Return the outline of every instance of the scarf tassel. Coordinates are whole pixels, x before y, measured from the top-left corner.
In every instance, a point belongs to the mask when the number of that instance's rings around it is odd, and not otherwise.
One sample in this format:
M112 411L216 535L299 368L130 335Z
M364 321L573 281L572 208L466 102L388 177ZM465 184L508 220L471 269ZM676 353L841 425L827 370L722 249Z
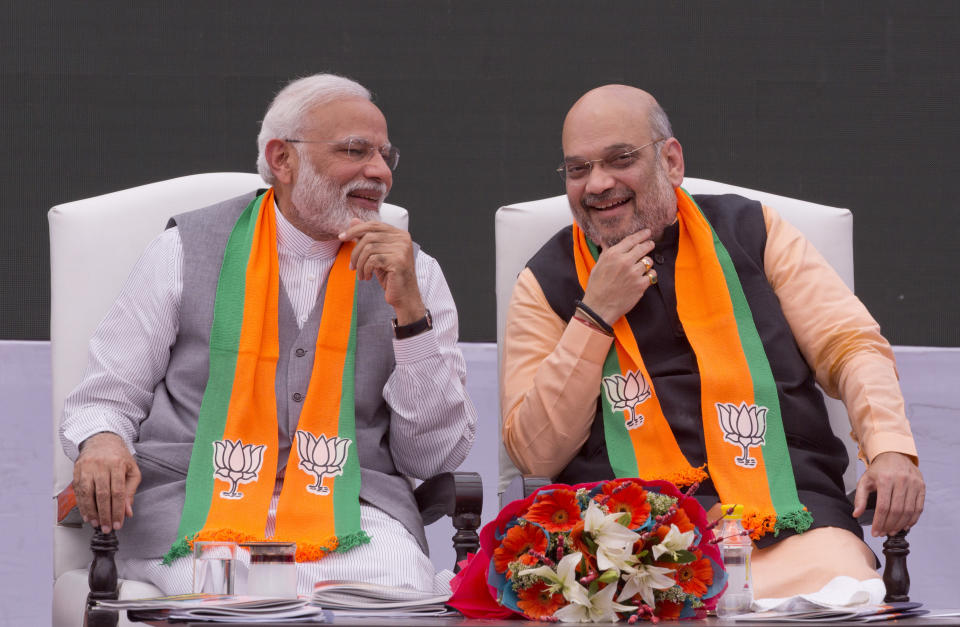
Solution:
M191 538L185 537L176 542L162 559L163 565L170 565L175 559L192 555L195 541L220 541L237 543L263 541L263 539L250 534L231 529L203 530ZM363 530L340 537L332 537L323 543L297 543L295 560L299 562L316 561L333 552L344 552L356 547L370 542L370 536Z
M345 552L356 547L370 542L370 536L363 530L343 536L330 538L327 542L322 544L308 543L298 543L296 554L296 562L316 561L333 552Z
M708 479L709 475L704 469L706 465L698 467L690 467L679 470L666 476L660 478L675 484L676 486L681 487L689 486L695 483L701 483Z
M743 516L742 523L745 529L750 530L750 537L755 540L770 532L777 536L782 531L788 529L801 533L809 529L813 523L813 517L806 507L780 514L755 512Z

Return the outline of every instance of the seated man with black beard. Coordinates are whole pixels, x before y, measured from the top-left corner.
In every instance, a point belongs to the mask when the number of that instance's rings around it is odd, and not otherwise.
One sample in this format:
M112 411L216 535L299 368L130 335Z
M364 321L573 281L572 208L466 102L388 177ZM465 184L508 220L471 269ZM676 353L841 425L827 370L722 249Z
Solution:
M191 589L190 540L212 539L297 541L300 594L310 594L315 581L341 578L433 590L433 569L427 556L424 531L407 476L423 478L454 469L465 459L474 438L476 413L465 392L465 362L457 346L457 312L438 263L412 243L408 233L379 221L379 208L390 189L399 153L389 142L385 118L363 86L336 75L317 75L292 82L275 97L263 120L258 140L258 170L272 187L171 219L171 227L151 242L91 342L87 376L66 400L61 435L65 452L75 460L74 486L83 519L107 531L120 528L119 576L152 582L168 594Z
M876 578L875 560L854 517L863 511L869 491L879 493L872 534L888 534L914 525L923 507L924 487L890 349L866 309L803 236L768 207L738 196L690 196L681 188L684 172L683 152L662 109L648 93L620 84L588 91L569 111L563 129L564 162L561 167L575 224L554 236L530 261L517 280L506 322L501 394L506 448L521 471L574 483L621 477L670 480L682 486L703 481L698 493L707 504L720 501L745 505L745 522L755 541L753 572L757 598L817 591L837 574L862 580ZM858 485L855 507L849 504L842 489L846 450L832 432L816 382L845 401L867 469Z

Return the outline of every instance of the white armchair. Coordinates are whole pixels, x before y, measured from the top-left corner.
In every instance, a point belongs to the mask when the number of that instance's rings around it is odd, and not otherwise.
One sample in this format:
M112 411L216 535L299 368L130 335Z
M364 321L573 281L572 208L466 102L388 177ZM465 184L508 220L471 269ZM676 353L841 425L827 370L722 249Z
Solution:
M556 232L573 221L566 195L508 205L498 209L495 217L498 362L502 373L502 346L507 308L517 276L536 251ZM850 211L709 180L686 177L682 185L690 194L736 194L759 201L777 210L781 216L802 232L839 274L846 284L853 290L853 219ZM888 591L888 600L905 600L909 582L906 567L907 544L902 532L887 540L884 546L887 563L884 578ZM858 476L857 447L852 438L846 409L841 401L824 396L832 430L845 444L850 462L843 478L845 492L851 494L855 489ZM501 495L501 503L522 495L512 490L505 498L504 493L520 474L510 459L501 439L499 461L500 468L498 490Z
M132 267L151 239L162 231L171 215L204 207L266 186L257 174L246 173L206 173L172 179L56 206L49 211L51 270L51 329L54 478L53 495L59 494L72 480L72 463L64 454L57 436L64 398L81 380L87 362L87 344L97 325L113 302ZM53 627L81 626L89 587L87 567L91 560L92 528L58 525L54 529L54 576ZM152 585L142 582L119 580L120 598L134 598L160 595L160 591ZM400 228L407 229L408 215L405 209L384 203L381 213L383 220Z
M519 273L537 250L556 232L573 221L566 195L549 198L504 206L497 211L495 220L497 324L498 347L502 346L506 313L513 287ZM853 289L852 215L850 211L713 181L687 177L682 186L691 194L715 194L732 193L760 201L776 209L780 215L803 233L834 268L849 287ZM857 460L857 448L850 435L849 421L842 402L825 396L832 429L844 442L851 460ZM500 457L500 479L497 492L502 493L513 478L519 475L501 442ZM856 463L850 463L844 477L844 486L847 492L855 488L857 476Z

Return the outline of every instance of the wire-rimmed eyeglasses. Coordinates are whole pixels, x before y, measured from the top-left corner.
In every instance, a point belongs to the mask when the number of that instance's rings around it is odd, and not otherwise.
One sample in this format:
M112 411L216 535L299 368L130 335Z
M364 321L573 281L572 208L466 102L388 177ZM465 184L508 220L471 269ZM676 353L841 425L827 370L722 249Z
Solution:
M319 143L336 145L336 152L352 162L365 162L372 158L375 151L379 153L390 170L395 170L399 161L399 152L397 148L389 144L376 146L364 138L351 137L341 140L312 140L287 138L283 140L292 143Z
M600 163L604 169L624 169L633 165L639 157L639 152L645 148L665 140L667 138L659 138L651 141L639 147L622 152L616 153L600 159L589 160L581 159L565 159L556 170L562 179L578 180L588 176L595 164Z

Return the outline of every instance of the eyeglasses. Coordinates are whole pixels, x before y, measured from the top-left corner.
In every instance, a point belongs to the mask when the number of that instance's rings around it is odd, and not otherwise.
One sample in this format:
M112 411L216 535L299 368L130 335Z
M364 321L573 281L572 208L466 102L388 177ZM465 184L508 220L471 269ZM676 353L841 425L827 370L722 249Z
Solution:
M639 158L639 152L647 147L665 140L667 138L659 138L651 141L644 145L621 153L617 153L600 159L590 160L577 159L565 160L556 170L563 179L577 180L588 176L595 164L600 163L604 169L625 169L633 165Z
M316 143L331 144L336 146L335 151L348 160L359 163L369 161L375 152L379 152L384 161L390 170L395 170L399 161L399 152L397 148L389 144L376 146L364 138L351 137L343 140L311 140L287 138L283 140L292 143Z

